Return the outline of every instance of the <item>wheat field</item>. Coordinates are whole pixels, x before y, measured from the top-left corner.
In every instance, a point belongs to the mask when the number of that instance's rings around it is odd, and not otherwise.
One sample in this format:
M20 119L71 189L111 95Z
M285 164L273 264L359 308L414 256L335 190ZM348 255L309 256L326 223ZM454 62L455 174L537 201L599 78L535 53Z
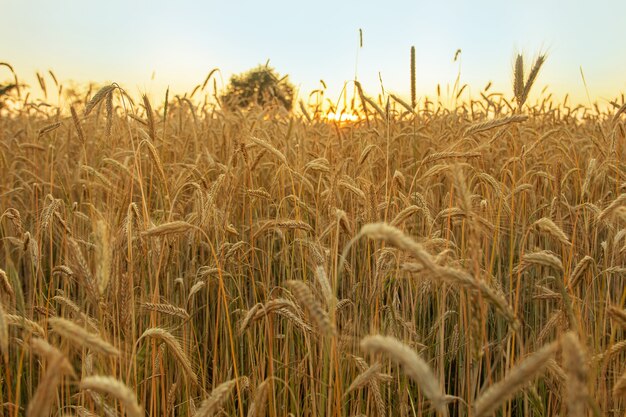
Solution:
M0 116L0 413L6 416L534 416L626 416L626 146L624 105L617 102L607 111L544 101L526 105L524 82L512 86L516 102L485 90L478 99L445 108L436 102L407 103L396 97L368 98L359 87L361 119L350 124L323 120L313 107L303 103L301 112L289 113L273 108L234 111L182 97L152 103L146 98L134 102L115 84L76 97L66 107L25 105Z

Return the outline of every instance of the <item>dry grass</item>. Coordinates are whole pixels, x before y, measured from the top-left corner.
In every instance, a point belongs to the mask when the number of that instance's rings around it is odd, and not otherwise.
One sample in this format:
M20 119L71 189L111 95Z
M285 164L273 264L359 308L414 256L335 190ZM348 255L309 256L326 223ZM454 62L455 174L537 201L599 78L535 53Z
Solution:
M221 415L240 416L330 416L624 415L626 411L626 346L624 273L626 261L626 130L620 99L609 113L528 98L543 60L541 56L525 73L523 58L514 66L514 98L489 92L451 109L426 100L368 96L356 85L362 119L348 124L321 120L319 110L302 103L306 116L269 108L241 112L221 110L212 100L193 102L187 98L131 102L115 83L90 94L72 97L61 109L24 103L25 89L18 108L2 113L0 126L0 414L11 416L95 415L166 416Z

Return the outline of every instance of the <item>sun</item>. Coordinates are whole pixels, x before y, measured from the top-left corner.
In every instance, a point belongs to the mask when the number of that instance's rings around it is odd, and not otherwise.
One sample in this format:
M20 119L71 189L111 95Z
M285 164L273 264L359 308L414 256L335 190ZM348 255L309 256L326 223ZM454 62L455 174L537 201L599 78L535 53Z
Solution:
M355 113L351 112L342 112L338 113L332 112L330 112L326 114L326 118L328 121L345 122L355 122L359 120L359 116Z

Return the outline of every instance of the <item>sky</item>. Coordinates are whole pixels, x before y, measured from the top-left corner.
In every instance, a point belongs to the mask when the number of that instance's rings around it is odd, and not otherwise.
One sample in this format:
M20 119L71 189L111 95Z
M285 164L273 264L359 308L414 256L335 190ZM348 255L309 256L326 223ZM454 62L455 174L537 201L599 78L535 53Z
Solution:
M358 77L369 95L375 96L383 90L407 97L410 90L410 46L417 48L417 97L433 96L439 83L445 96L460 72L461 84L468 84L466 92L475 97L490 80L494 89L512 96L512 65L516 53L523 52L529 61L542 51L549 55L536 83L535 96L544 88L560 101L568 92L572 101L605 103L626 90L626 51L623 47L623 19L626 14L626 1L451 0L443 1L339 1L233 0L229 1L91 0L0 0L2 23L0 27L0 62L11 63L20 78L39 91L34 72L46 73L50 68L63 83L116 82L132 94L147 93L152 97L162 95L168 86L173 93L190 92L214 68L219 68L218 85L226 85L230 76L268 61L280 74L288 74L302 99L325 82L330 96L337 97L345 82ZM0 82L10 79L8 71L0 66ZM462 49L460 60L453 60L456 49ZM363 46L359 47L359 29L363 30ZM588 87L588 96L581 75L581 67Z

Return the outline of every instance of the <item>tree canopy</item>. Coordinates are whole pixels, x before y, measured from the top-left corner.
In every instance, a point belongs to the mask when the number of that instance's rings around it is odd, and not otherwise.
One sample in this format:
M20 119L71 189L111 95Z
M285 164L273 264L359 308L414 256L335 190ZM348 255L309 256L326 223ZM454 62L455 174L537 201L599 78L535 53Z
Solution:
M287 76L281 76L272 68L267 65L260 65L244 73L233 75L225 93L221 97L223 105L230 108L248 108L255 105L264 106L269 106L276 105L281 106L288 110L292 108L294 89L293 85L289 81Z

